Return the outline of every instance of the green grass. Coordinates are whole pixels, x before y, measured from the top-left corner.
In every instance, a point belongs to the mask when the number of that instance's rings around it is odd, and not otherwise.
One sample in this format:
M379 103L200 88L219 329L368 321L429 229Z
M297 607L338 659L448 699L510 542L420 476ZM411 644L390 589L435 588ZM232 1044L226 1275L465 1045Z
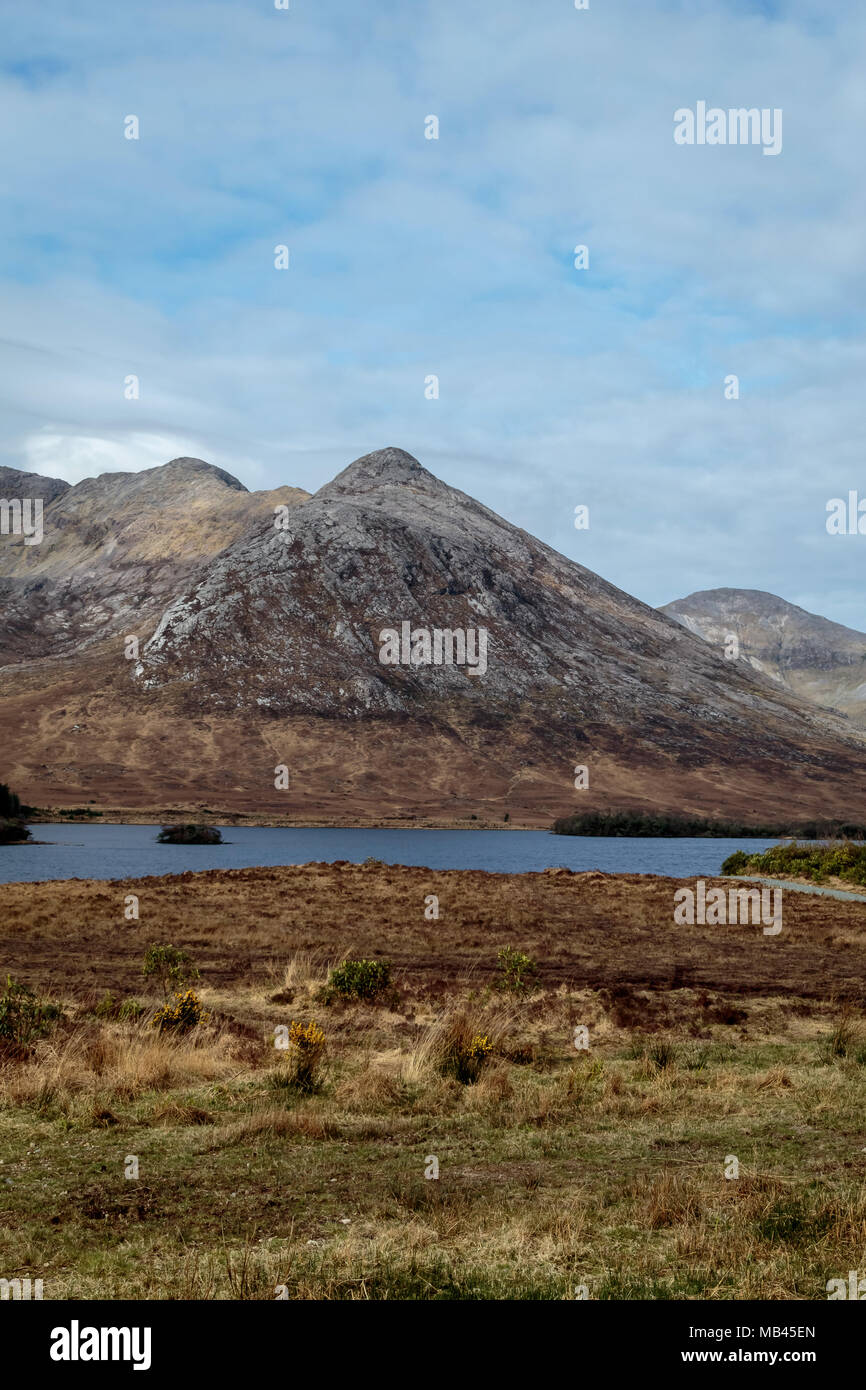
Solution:
M500 1065L501 1087L486 1079L468 1089L433 1077L362 1103L347 1104L340 1086L369 1065L360 1055L336 1060L321 1096L275 1098L267 1071L168 1092L148 1090L128 1100L106 1095L113 1123L98 1119L92 1097L55 1095L44 1105L8 1105L1 1112L0 1265L7 1277L27 1273L45 1280L46 1297L273 1299L278 1283L294 1298L468 1300L573 1298L577 1285L587 1283L592 1298L823 1298L825 1282L866 1261L866 1204L854 1139L862 1127L863 1072L847 1058L822 1065L819 1041L709 1047L700 1071L682 1066L686 1043L656 1065L654 1038L643 1053L557 1061L544 1073ZM592 1069L597 1081L575 1102L568 1077ZM721 1175L726 1153L740 1157L741 1178L727 1183ZM440 1157L440 1180L424 1180L429 1154ZM139 1179L124 1178L124 1161L133 1153L139 1160Z

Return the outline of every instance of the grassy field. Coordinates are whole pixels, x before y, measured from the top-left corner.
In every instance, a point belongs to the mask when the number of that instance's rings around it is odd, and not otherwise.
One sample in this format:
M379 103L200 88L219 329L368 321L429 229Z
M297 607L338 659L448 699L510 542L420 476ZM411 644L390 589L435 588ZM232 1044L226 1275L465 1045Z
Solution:
M672 880L552 871L518 877L367 865L218 872L129 882L10 885L4 889L1 934L3 969L30 988L34 1037L0 1043L0 1276L43 1278L46 1298L274 1298L278 1288L304 1299L563 1299L585 1288L593 1299L826 1299L826 1281L866 1267L866 905L792 894L778 938L751 927L674 926ZM163 993L141 970L145 951L155 941L185 949L201 972L190 986L210 1016L182 1036L159 1031L151 1023ZM390 983L371 1001L343 997L329 982L335 967L353 957L391 962ZM319 1026L325 1041L277 1047L292 1023ZM537 977L512 956L510 983L497 957L501 947L533 958ZM38 1001L54 1001L62 1016L38 1018ZM126 920L130 894L138 898L139 920Z

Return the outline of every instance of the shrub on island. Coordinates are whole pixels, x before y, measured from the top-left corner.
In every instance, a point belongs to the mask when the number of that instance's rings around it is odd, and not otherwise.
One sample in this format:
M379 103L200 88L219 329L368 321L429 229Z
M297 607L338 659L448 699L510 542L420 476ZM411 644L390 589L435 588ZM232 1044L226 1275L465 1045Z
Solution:
M223 843L221 832L217 827L189 823L162 827L157 837L158 843L189 845L189 844L214 845Z

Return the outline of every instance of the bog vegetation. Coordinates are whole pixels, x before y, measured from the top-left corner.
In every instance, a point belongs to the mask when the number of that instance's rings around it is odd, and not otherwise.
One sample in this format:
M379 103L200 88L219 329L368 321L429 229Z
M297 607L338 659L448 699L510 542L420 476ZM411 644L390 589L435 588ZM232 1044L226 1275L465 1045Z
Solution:
M791 877L805 879L819 884L835 879L857 885L866 885L866 844L847 841L823 845L791 843L773 847L762 853L749 854L738 850L724 861L722 868L724 874L751 874L772 877Z
M828 819L797 823L778 821L753 822L671 813L634 810L611 810L574 814L557 819L552 826L553 833L572 836L728 838L794 838L815 840L844 837L851 839L866 839L866 826Z
M113 884L9 885L0 946L16 967L0 993L0 1142L4 1219L0 1223L0 1270L43 1278L46 1298L124 1298L272 1300L279 1285L297 1299L573 1299L581 1284L597 1299L826 1299L826 1281L864 1267L866 1199L858 1157L866 1079L866 1015L861 988L865 907L804 894L791 908L792 949L747 930L673 927L669 883L625 884L562 872L510 877L324 864ZM118 925L127 888L142 894L142 920L162 923L156 942ZM712 985L679 968L696 940L701 970L718 970ZM441 918L425 922L424 897L435 885L441 894ZM137 1178L125 1174L128 1155L137 1156ZM729 1155L737 1157L737 1177L725 1176Z

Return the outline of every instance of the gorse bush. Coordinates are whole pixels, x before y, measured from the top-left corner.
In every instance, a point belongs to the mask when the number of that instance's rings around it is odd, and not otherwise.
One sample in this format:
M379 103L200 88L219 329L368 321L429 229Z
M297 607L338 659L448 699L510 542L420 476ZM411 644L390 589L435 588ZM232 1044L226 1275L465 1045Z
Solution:
M514 948L504 947L498 951L498 960L501 973L496 985L499 989L516 994L526 993L536 986L538 978L538 965L529 955Z
M22 1047L28 1047L34 1040L45 1035L63 1015L61 1007L37 997L27 986L13 980L8 974L0 996L0 1039Z
M145 978L156 977L160 984L165 999L170 988L176 990L181 985L199 978L199 973L187 952L170 944L159 944L153 943L147 948L142 967L142 973Z
M329 987L340 996L370 1001L376 998L390 986L391 978L391 967L389 962L364 959L353 960L349 959L332 970L329 977Z
M791 843L775 846L763 852L747 854L739 850L727 858L722 865L722 874L739 874L748 868L754 873L774 877L787 875L805 878L817 883L836 878L860 885L866 885L866 844L849 840L843 840L825 845Z
M220 828L199 824L186 823L162 827L156 838L159 843L185 845L190 844L215 845L223 843Z
M488 1034L479 1032L461 1015L447 1020L438 1038L434 1053L436 1068L442 1075L452 1077L464 1085L472 1085L478 1080L484 1066L493 1051L493 1044Z
M326 1038L323 1030L313 1021L305 1025L293 1020L290 1026L288 1040L290 1053L287 1066L278 1069L269 1077L269 1084L276 1089L288 1089L303 1094L310 1094L320 1089L319 1069L326 1049Z
M161 1032L172 1032L184 1035L209 1017L192 989L174 995L174 1003L165 1003L155 1014L151 1024Z
M721 870L722 874L733 875L742 874L746 868L750 863L750 856L741 850L738 850L724 860Z

